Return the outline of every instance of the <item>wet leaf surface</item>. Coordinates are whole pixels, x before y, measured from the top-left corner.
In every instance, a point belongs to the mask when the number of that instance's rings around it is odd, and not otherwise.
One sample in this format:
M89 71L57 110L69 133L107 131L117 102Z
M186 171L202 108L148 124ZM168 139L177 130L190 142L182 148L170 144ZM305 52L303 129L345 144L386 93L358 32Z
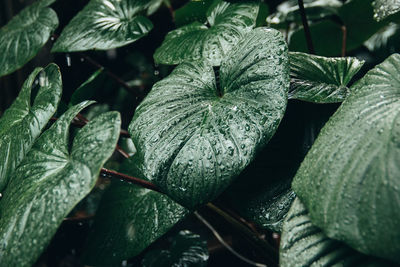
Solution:
M374 17L377 21L381 21L389 16L399 12L400 10L400 1L398 0L376 0L372 3L374 10Z

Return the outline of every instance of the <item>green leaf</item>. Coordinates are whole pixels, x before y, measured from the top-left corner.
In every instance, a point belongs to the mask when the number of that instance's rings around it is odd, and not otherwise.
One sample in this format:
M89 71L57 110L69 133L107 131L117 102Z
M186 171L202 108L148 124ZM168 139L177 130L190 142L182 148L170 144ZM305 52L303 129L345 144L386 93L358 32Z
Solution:
M381 21L389 16L399 12L400 10L400 1L398 0L376 0L372 3L374 10L374 17L377 21Z
M90 265L108 265L117 264L124 260L134 257L140 253L153 242L164 234L187 214L187 210L163 194L153 191L131 184L125 182L113 181L103 197L100 206L96 215L94 224L90 234L84 257L85 262ZM131 163L137 159L132 158L125 161L121 167L121 171L130 175L136 175Z
M280 251L280 266L287 267L303 266L301 267L316 266L324 267L333 266L363 266L375 267L386 266L395 266L395 264L373 257L362 254L354 250L343 243L329 238L318 228L312 224L307 211L298 198L296 198L283 224L283 231L281 236Z
M82 51L94 49L101 50L106 50L123 46L133 42L139 39L145 35L152 29L153 25L150 20L140 14L146 10L148 4L146 0L91 0L82 11L77 14L63 30L60 36L54 45L52 52L63 52Z
M181 63L185 61L202 60L207 60L212 66L219 66L224 57L241 38L246 33L250 31L255 25L259 7L259 3L253 3L231 4L224 1L218 1L210 7L207 13L208 26L197 22L196 22L172 31L168 33L163 43L156 51L154 55L155 63L172 65Z
M0 266L31 266L44 250L64 218L75 205L89 193L95 184L102 166L114 151L119 136L120 126L120 118L118 112L111 112L100 115L88 124L78 132L70 148L69 145L69 125L71 121L79 111L91 102L84 102L68 110L62 117L40 136L14 173L13 178L4 192L0 205Z
M194 266L199 267L207 266L207 261L209 257L208 249L207 245L207 241L203 240L200 236L191 232L187 230L178 232L180 233L175 237L171 246L168 250L153 250L147 253L142 261L142 267L169 267L171 266L178 267Z
M75 90L71 97L70 104L68 105L75 105L85 100L93 100L94 96L95 96L98 89L100 86L104 85L105 77L103 74L103 67L95 72L82 84Z
M210 7L212 3L218 1L218 0L191 0L182 7L176 10L175 15L175 25L179 27L187 24L190 23L197 21L201 23L205 23L207 20L207 11L209 7Z
M347 57L335 58L328 58L302 53L293 52L289 54L289 58L291 71L291 85L289 93L289 99L296 99L318 103L329 103L342 102L350 92L347 86L353 77L360 69L364 63L356 58Z
M62 87L61 75L56 64L51 64L45 68L36 68L24 83L18 96L11 106L5 112L0 120L0 193L4 189L10 179L11 174L22 160L51 117L56 111L61 97ZM34 82L37 78L39 89L36 96L32 99L31 93Z
M322 229L331 238L343 241L355 249L364 253L394 260L400 263L400 219L400 203L399 198L400 178L400 169L398 163L400 156L400 99L398 93L400 89L399 75L400 67L400 54L394 54L381 64L370 71L351 88L352 92L322 130L315 143L302 164L294 180L293 185L294 190L310 212L310 216L314 224Z
M13 72L20 68L33 58L46 43L48 40L51 34L58 26L58 19L56 14L53 9L46 7L47 2L38 1L24 9L4 26L0 30L0 49L1 53L0 58L0 77Z
M267 143L274 133L285 111L289 84L289 69L286 43L279 31L263 28L257 28L245 36L223 61L220 70L220 81L216 82L213 68L205 63L182 63L165 79L155 84L151 92L138 107L129 129L137 150L138 159L135 163L145 176L157 185L172 198L187 207L192 208L205 203L217 197L249 163L254 157L257 151Z

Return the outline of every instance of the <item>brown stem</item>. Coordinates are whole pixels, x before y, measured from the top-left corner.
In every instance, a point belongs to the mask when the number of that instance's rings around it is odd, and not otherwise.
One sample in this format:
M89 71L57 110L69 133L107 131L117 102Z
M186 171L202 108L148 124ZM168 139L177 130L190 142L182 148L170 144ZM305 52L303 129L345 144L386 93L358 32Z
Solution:
M123 157L127 159L130 158L129 154L124 151L118 144L116 147L116 149Z
M161 193L163 193L157 186L152 183L145 180L130 176L129 176L125 174L103 168L101 170L101 174L105 175L106 176L111 176L111 177L120 179L124 181L139 185L142 187Z
M311 36L311 33L309 27L308 22L305 11L304 4L303 0L298 0L298 4L300 13L301 14L302 22L305 34L307 45L308 49L310 54L315 54L315 52Z
M346 53L347 33L347 27L344 25L341 26L342 34L342 47L341 56L344 57L345 57Z

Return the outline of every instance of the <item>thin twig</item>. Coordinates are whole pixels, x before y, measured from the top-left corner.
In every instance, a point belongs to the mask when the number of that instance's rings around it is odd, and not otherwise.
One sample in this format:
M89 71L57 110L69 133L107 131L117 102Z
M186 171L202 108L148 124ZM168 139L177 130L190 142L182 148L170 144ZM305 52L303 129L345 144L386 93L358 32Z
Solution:
M255 262L245 257L236 251L229 245L228 245L215 229L212 225L197 212L194 212L195 216L208 228L224 247L228 250L234 255L243 261L251 265L258 267L267 267L267 265L265 264Z
M342 47L341 56L344 57L345 57L346 53L347 33L347 27L344 25L341 26L342 34Z
M298 0L298 4L300 13L301 14L302 22L305 34L307 45L308 49L310 54L315 54L315 52L311 36L311 33L309 27L308 22L305 11L303 0Z
M120 179L124 181L139 185L145 188L161 193L163 193L157 186L152 183L145 180L130 176L129 176L125 174L103 168L101 170L101 174L105 176L109 176L111 177Z

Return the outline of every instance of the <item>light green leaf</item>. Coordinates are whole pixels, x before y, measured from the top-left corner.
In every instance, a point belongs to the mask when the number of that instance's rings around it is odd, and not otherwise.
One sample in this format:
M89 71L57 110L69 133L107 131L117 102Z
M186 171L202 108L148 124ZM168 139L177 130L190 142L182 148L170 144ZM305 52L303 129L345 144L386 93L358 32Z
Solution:
M304 53L293 52L289 54L289 58L291 71L291 85L289 93L289 99L296 99L318 103L329 103L342 102L350 92L347 86L353 77L360 69L363 66L364 62L357 59L349 57L331 58L317 56Z
M56 64L51 64L45 68L36 68L24 83L18 97L10 107L5 112L0 120L0 193L4 189L10 179L10 175L20 163L35 141L51 117L56 111L61 97L62 87L61 75ZM38 83L39 89L35 98L31 96L32 87L34 87L34 83L36 78Z
M376 0L372 3L374 10L374 17L377 21L381 21L389 16L399 12L400 10L400 0Z
M78 132L70 148L69 145L69 124L76 114L91 102L83 102L67 111L62 117L40 136L14 173L13 178L4 192L0 205L0 266L29 266L33 264L44 250L64 218L78 202L86 196L92 189L98 177L101 167L114 151L119 136L120 126L120 118L118 112L111 112L100 115L88 124Z
M154 55L154 59L156 63L173 65L181 63L185 61L201 60L205 60L214 66L219 66L222 60L226 55L245 33L249 32L255 25L259 7L259 3L250 3L233 4L223 1L218 1L217 4L213 4L207 12L208 26L197 22L193 23L175 30L168 33L163 43L156 51Z
M207 261L209 257L208 249L207 245L207 241L202 239L199 235L193 233L187 230L179 232L177 236L175 237L171 246L168 250L153 250L147 253L142 261L142 267L168 267L172 266L177 267L183 267L190 266L203 267L207 266Z
M395 264L370 256L360 253L352 249L343 243L329 238L318 228L312 224L307 211L298 198L296 198L283 224L283 231L281 236L280 251L280 266L285 267L293 267L300 266L304 267L315 266L325 267L332 266L376 267L387 266L395 266Z
M343 241L355 249L364 253L400 262L400 194L400 169L398 164L400 157L400 103L399 92L400 54L395 54L369 72L351 88L352 92L337 111L326 124L306 157L294 179L293 186L294 190L310 212L310 216L314 224L322 229L331 238Z
M123 46L133 42L139 39L145 35L152 29L153 25L150 20L140 14L145 11L149 3L145 0L91 0L82 11L77 14L64 29L51 51L56 52L63 52L82 51L94 49L101 50L106 50Z
M156 184L166 193L184 206L192 208L205 203L217 197L251 161L258 150L266 144L275 132L284 113L286 106L289 81L289 69L286 43L279 31L263 28L257 28L245 36L223 61L220 70L220 82L216 81L215 75L212 67L203 63L185 63L178 66L168 77L154 85L153 89L137 109L129 128L133 140L137 149L138 167L146 177Z
M95 219L92 232L90 234L84 257L85 262L90 265L108 265L117 264L124 260L134 257L140 253L153 242L164 234L188 213L187 210L163 194L136 186L125 182L113 181L103 197ZM121 167L121 172L131 175L136 176L131 164L137 159L133 158L125 161Z
M50 8L46 6L47 2L38 1L24 9L4 26L0 30L0 77L7 74L11 73L20 68L36 55L48 40L51 34L58 27L58 19L56 13Z

